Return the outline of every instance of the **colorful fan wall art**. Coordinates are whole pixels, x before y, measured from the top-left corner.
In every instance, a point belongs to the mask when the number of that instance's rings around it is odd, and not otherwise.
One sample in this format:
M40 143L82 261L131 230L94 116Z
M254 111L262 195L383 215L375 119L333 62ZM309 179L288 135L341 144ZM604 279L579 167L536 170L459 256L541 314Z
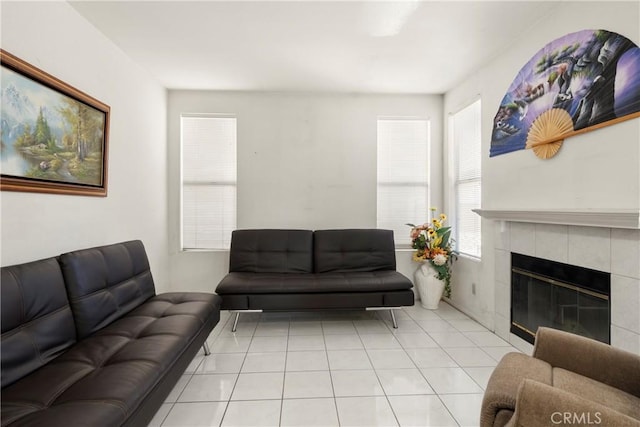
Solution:
M530 147L538 157L549 158L556 154L565 138L629 119L640 116L640 48L624 36L604 30L585 30L566 35L548 44L533 56L529 62L522 68L510 86L494 119L490 152L490 157Z

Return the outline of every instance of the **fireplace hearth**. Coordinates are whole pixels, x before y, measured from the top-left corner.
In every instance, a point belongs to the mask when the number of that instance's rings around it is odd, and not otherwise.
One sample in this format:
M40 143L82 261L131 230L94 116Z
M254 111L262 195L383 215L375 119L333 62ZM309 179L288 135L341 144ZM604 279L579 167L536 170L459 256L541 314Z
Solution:
M545 326L563 330L598 340L610 344L610 301L611 275L604 272L515 253L511 253L511 332L532 344L538 327Z

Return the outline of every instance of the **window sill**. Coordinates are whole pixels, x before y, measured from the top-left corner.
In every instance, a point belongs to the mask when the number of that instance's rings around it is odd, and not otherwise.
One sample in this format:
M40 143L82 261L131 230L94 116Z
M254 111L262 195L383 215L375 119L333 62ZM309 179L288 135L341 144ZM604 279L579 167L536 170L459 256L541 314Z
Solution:
M477 256L461 253L459 254L458 255L458 259L459 258L473 262L480 263L482 262L482 260L481 256Z
M181 247L180 252L191 253L195 253L214 252L229 252L229 249L208 249L188 248L182 248Z

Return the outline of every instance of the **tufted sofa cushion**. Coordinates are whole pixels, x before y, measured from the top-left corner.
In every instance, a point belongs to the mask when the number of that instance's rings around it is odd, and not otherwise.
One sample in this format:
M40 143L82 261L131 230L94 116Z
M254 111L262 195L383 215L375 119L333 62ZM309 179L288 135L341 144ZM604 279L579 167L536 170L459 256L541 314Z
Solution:
M143 426L148 424L214 327L219 322L221 297L208 293L167 293L156 296L145 251L141 242L133 241L69 253L59 257L13 266L3 267L0 285L2 310L2 361L1 426L23 426L65 427L70 426Z
M261 230L235 230L232 234L229 272L266 273L311 273L313 269L313 232L308 230L296 230L265 229Z
M2 287L1 308L2 349L1 353L1 382L3 388L39 368L53 359L76 342L76 334L71 311L67 297L62 274L55 257L18 265L2 268L0 282Z
M396 270L395 253L395 247L392 230L374 229L347 229L345 230L318 230L314 232L314 268L316 273L337 272L366 272L380 270Z
M153 394L166 374L180 361L185 365L193 356L181 358L197 337L203 333L207 334L218 321L220 300L216 295L200 293L168 293L155 296L145 303L99 331L79 342L57 358L36 371L2 390L2 425L59 426L77 425L81 426L122 425L133 416L143 401Z
M141 241L130 241L121 243L77 251L63 254L59 258L76 324L78 339L83 338L111 323L156 294L145 249Z
M263 310L268 311L285 310L363 309L381 307L395 308L414 305L414 295L411 281L396 270L393 231L373 229L342 229L338 230L321 230L313 232L304 230L240 230L233 233L230 257L230 271L219 283L215 291L222 297L222 310Z
M250 294L323 293L373 292L407 290L412 289L412 282L398 271L383 270L381 271L345 273L304 274L254 273L230 273L225 276L216 288L216 292L220 295L231 294Z

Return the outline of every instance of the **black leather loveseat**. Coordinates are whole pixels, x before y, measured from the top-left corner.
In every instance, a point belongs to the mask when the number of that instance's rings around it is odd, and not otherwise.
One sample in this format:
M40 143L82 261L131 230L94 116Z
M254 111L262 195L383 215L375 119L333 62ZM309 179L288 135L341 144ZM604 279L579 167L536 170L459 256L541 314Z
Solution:
M302 230L263 229L259 230L235 230L232 235L229 272L217 286L216 291L222 298L222 309L237 311L233 328L235 332L240 311L293 311L335 309L389 309L394 328L398 328L392 309L415 304L411 281L396 270L395 251L393 231L376 229Z
M1 426L146 426L151 419L219 320L220 298L214 294L198 293L168 293L156 295L153 281L144 247L139 240L67 253L57 257L1 268L1 377L2 381L1 406Z

